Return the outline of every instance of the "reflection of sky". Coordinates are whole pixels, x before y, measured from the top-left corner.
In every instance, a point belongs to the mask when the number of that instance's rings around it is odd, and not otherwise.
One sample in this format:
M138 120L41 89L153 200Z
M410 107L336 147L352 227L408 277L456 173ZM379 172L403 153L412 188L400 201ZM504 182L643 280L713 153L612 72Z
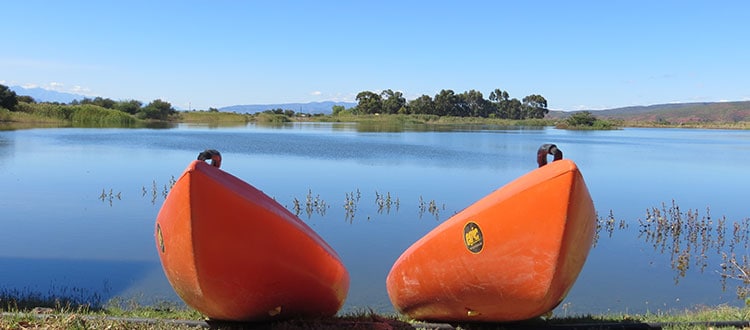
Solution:
M2 169L5 163L9 158L13 157L14 149L14 140L10 137L6 136L12 134L12 132L0 131L0 169Z
M103 303L114 297L120 297L126 301L130 299L145 303L150 303L167 300L174 301L178 299L173 291L169 289L160 264L156 262L139 262L96 260L62 259L0 258L0 290L13 288L23 294L34 294L64 296L70 295L74 299L82 301L93 301L98 299ZM143 297L143 292L149 292L153 297Z
M436 202L440 207L440 221L535 167L535 151L542 143L556 143L567 157L579 163L600 215L612 214L632 225L623 235L603 239L593 251L567 302L581 313L597 309L647 308L679 299L682 304L701 303L706 299L731 299L732 293L721 293L709 279L716 273L695 274L674 287L668 256L657 255L637 239L637 224L648 209L674 200L685 209L711 210L712 217L725 215L731 220L748 217L745 206L747 183L744 164L750 163L750 133L744 131L647 129L583 132L550 129L489 131L372 133L359 131L351 124L316 124L273 127L192 128L183 126L169 130L137 129L53 129L0 132L0 226L5 234L0 243L0 270L15 260L89 261L78 265L100 269L103 262L119 263L135 268L118 281L118 293L152 292L166 284L154 249L153 226L169 178L178 176L203 148L216 148L223 153L222 169L252 184L291 209L294 198L304 204L308 192L324 200L329 205L325 215L300 216L338 251L353 276L347 307L389 307L384 281L391 264L406 247L439 223L431 214L419 214L419 200ZM346 194L358 191L362 194L353 223L347 223L343 207ZM377 212L374 192L398 198L401 206L387 214ZM6 272L0 278L0 286L21 280ZM59 275L70 280L75 276L60 271ZM110 201L109 191L121 196Z

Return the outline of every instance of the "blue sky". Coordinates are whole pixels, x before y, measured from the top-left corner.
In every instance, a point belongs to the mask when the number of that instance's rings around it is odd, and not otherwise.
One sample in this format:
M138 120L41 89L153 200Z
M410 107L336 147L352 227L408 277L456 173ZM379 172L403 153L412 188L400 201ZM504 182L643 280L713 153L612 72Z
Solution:
M160 98L178 108L203 109L233 105L326 101L353 101L360 91L400 90L408 100L450 89L457 93L477 89L487 98L498 87L518 99L537 93L547 98L550 110L599 109L678 102L750 101L750 1L455 1L189 1L55 1L21 0L2 2L0 65L0 85L38 87L120 100L133 99L148 102Z

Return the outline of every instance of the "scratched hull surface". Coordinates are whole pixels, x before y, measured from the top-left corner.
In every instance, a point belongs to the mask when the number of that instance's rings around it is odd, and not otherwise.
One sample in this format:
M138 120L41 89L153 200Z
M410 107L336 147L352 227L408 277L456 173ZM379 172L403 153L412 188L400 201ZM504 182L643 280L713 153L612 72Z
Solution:
M392 303L398 311L415 319L442 321L487 321L496 322L524 320L540 316L554 309L563 299L574 283L585 261L591 246L595 229L596 215L591 198L582 176L575 162L560 159L528 173L485 197L449 219L409 247L394 264L387 278L387 290Z
M158 252L166 276L177 294L189 305L212 319L236 321L254 321L294 317L334 316L343 304L349 288L349 275L335 251L309 227L282 206L256 188L233 176L202 161L193 161L172 188L157 217L155 233Z

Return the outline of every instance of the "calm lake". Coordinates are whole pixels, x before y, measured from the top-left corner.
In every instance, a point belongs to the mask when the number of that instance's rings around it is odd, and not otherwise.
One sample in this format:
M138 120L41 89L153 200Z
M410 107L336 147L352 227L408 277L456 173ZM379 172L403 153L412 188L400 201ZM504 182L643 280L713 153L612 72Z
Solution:
M385 278L393 262L413 242L446 219L487 194L536 167L536 151L541 144L554 143L581 168L603 225L598 239L573 289L555 315L613 312L651 312L719 304L744 305L737 292L745 288L737 271L748 254L747 237L750 148L750 131L679 129L628 129L608 131L570 131L551 128L463 129L441 130L418 128L392 131L346 123L298 123L273 127L256 126L222 127L183 125L167 129L99 129L65 128L0 131L0 292L12 292L91 296L104 302L115 297L143 302L179 301L163 275L154 241L154 220L170 186L200 151L211 147L223 153L222 169L259 188L302 218L338 252L351 274L351 288L343 312L371 309L380 312L393 312L385 288ZM678 231L642 225L657 208L663 219L678 218L678 227L690 223L701 227L696 232ZM737 265L721 255L737 254Z

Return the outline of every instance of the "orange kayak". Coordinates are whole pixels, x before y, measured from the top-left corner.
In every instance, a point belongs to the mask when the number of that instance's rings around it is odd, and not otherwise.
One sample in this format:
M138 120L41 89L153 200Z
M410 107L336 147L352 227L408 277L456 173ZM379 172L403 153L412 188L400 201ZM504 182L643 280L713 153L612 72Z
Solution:
M342 306L349 290L349 274L333 249L309 227L293 214L256 188L204 161L196 160L191 163L171 189L157 217L155 232L157 248L165 274L173 288L185 303L212 319L234 321L258 321L294 317L319 317L335 315Z
M396 261L387 277L387 290L394 307L400 312L418 320L503 322L525 320L540 316L554 309L564 298L581 271L590 249L595 231L596 215L591 197L581 174L575 163L569 160L557 160L532 171L490 194L447 220L409 247Z

